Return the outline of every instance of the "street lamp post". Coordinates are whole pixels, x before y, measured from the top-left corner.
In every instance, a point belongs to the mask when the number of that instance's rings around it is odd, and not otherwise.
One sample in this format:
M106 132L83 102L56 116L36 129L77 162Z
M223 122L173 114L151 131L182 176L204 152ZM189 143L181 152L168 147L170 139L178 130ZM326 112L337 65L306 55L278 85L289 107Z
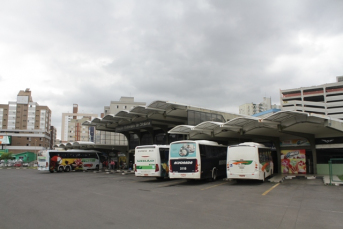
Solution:
M35 139L35 153L36 157L35 158L37 162L37 156L38 158L37 154L37 150L36 147L37 139Z

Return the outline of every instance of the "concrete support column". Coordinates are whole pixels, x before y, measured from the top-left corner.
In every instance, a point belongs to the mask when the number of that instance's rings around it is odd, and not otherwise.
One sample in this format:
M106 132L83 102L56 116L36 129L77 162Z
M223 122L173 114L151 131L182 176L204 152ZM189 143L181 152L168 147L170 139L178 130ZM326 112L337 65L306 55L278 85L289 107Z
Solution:
M155 134L153 129L151 128L146 128L147 131L150 135L152 140L151 140L150 144L156 144L155 139Z
M316 149L315 138L313 137L308 138L307 139L310 143L310 145L312 153L312 160L313 174L317 174L317 156Z
M272 140L272 141L276 149L277 156L278 170L277 172L280 174L282 173L281 170L281 153L280 140L279 138L275 138L273 139Z

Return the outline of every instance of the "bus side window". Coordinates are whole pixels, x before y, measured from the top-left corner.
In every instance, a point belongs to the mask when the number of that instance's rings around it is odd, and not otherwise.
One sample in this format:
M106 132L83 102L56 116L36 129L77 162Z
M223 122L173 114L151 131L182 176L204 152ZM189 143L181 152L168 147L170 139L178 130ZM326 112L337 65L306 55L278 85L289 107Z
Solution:
M202 157L206 157L207 155L207 150L206 146L202 145L199 145L200 152L200 156Z

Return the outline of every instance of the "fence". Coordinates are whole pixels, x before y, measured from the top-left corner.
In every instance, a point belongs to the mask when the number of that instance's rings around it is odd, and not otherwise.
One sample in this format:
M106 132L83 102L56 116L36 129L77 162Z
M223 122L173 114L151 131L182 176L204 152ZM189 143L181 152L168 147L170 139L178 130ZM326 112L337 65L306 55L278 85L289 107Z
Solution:
M331 186L332 182L341 182L343 181L338 178L339 179L334 179L334 176L342 176L343 174L343 158L333 158L329 160L329 172L330 180L330 184Z

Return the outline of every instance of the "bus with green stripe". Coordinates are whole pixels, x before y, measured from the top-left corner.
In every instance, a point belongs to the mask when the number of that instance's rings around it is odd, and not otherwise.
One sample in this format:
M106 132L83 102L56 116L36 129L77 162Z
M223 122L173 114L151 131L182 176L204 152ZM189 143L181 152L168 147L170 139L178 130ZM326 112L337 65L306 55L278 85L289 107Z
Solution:
M228 147L227 154L227 179L251 179L264 181L268 177L272 175L274 170L274 166L271 154L271 149L261 144L253 142L246 142L237 145L233 145Z
M156 177L156 179L160 179L169 178L169 169L168 165L169 159L169 145L143 145L135 147L135 176L140 177Z

